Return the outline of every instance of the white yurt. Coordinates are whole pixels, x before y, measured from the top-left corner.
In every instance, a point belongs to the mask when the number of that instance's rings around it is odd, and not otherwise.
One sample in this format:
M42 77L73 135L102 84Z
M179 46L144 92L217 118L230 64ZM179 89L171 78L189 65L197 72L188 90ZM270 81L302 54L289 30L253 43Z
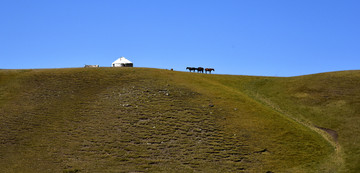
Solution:
M112 67L133 67L133 63L124 57L120 57L122 58L119 58L112 63Z

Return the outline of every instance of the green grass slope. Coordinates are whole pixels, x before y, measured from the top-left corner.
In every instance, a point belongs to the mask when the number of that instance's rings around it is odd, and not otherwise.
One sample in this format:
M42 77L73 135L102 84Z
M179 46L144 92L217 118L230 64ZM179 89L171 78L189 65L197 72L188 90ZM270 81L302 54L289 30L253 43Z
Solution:
M241 88L244 90L255 99L303 123L311 127L320 127L330 129L335 135L327 137L333 142L337 149L333 162L338 164L341 172L360 172L360 139L359 135L360 129L360 71L342 71L340 72L335 72L318 74L287 78L261 78L249 81Z
M355 134L358 130L358 96L359 72L339 72L289 78L278 78L198 74L155 69L133 68L81 68L75 69L23 70L0 70L0 169L6 172L165 172L333 172L341 171L346 172L357 171L359 160L356 156L359 151L357 143L358 138ZM338 132L338 143L315 126L332 129Z

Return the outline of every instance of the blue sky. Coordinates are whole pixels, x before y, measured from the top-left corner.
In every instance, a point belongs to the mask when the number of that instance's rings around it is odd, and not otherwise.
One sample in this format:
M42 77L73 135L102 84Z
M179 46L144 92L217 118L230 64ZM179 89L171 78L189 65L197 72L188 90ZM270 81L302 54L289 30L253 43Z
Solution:
M0 69L57 68L81 67L85 64L98 64L102 66L108 66L119 57L124 56L133 62L135 67L163 68L184 71L187 66L198 66L215 68L215 73L220 74L275 76L293 76L332 71L360 69L360 1L341 0L213 0L82 0L0 0Z

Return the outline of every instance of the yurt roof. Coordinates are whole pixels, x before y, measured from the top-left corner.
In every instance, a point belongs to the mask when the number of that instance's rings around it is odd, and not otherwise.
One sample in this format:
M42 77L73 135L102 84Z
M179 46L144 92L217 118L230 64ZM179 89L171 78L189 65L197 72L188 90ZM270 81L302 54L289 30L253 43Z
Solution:
M114 60L113 64L122 63L126 64L131 63L133 63L124 57L120 57L122 58L118 58L115 62Z

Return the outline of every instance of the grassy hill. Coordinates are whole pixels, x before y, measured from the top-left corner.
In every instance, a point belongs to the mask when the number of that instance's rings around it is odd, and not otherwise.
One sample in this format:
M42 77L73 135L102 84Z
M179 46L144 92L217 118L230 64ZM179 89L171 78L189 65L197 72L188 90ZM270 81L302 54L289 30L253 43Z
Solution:
M211 75L142 68L80 68L76 69L9 70L0 70L0 169L6 172L268 172L356 172L360 170L360 147L358 134L360 121L359 113L360 71L337 72L285 78L245 76ZM333 134L325 133L324 129Z

